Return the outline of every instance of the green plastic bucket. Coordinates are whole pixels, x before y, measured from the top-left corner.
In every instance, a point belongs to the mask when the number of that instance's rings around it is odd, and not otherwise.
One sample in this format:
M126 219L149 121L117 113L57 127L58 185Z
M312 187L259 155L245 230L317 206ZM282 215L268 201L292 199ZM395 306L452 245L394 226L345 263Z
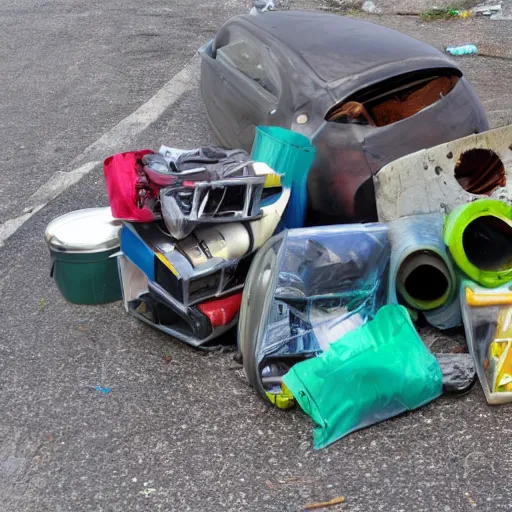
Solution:
M301 134L280 127L270 126L261 126L256 128L256 133L251 155L252 160L267 163L274 171L283 176L283 184L291 188L291 194L289 203L284 215L282 223L285 228L294 228L303 227L304 223L307 204L307 176L316 154L316 150L307 137Z
M122 299L122 295L118 271L116 254L119 250L119 235L120 223L111 217L110 208L93 208L72 212L57 218L50 223L45 232L45 238L50 250L52 258L52 266L51 275L64 298L71 303L92 305L113 302Z

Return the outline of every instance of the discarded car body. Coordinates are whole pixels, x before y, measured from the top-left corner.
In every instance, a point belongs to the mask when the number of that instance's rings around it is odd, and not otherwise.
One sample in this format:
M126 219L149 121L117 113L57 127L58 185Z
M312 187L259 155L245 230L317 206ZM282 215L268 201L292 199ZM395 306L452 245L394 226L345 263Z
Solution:
M458 67L443 54L429 45L384 27L336 15L312 12L288 11L234 17L220 28L214 40L202 47L201 90L212 129L222 145L250 150L257 125L275 125L294 130L310 137L317 150L317 155L308 177L309 214L308 223L336 223L350 221L372 221L377 219L372 178L383 166L407 154L488 129L488 122L483 107Z

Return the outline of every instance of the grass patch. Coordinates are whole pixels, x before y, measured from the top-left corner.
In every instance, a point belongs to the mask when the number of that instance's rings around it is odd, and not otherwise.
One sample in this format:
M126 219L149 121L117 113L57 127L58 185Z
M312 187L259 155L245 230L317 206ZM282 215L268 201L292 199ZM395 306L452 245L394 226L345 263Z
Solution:
M479 0L461 0L455 4L445 7L434 7L419 14L421 21L429 21L448 20L460 17L459 16L459 13L466 11L479 4Z
M430 21L447 20L452 19L458 17L459 13L457 9L451 8L445 7L447 8L432 8L419 14L422 21Z

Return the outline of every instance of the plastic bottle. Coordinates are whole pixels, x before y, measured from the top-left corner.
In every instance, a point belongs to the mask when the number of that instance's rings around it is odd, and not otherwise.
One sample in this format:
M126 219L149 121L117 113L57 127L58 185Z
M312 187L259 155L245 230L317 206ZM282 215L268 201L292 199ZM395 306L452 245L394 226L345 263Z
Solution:
M469 44L467 45L460 46L454 47L448 47L446 48L446 52L452 54L450 55L458 56L474 54L478 54L478 50L476 45Z

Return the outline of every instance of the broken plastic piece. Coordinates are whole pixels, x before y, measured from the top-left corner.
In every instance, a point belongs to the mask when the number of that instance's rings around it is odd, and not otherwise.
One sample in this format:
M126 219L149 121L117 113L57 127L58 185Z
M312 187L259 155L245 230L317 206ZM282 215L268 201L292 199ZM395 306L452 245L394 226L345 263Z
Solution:
M274 0L253 0L253 6L249 14L254 15L268 11L272 11L276 9Z
M213 327L223 326L231 323L233 319L237 316L239 311L242 297L242 293L240 292L225 298L219 299L212 301L204 302L198 305L199 310L205 314L209 319Z
M206 312L200 311L201 304L186 307L175 299L171 294L157 283L149 280L142 271L138 268L124 256L119 256L118 261L125 308L131 315L159 330L197 348L211 348L217 338L236 325L238 310L235 310L240 298L223 297L217 301L220 306L216 306L214 301L210 301L205 307ZM213 312L217 308L224 312L216 316Z
M379 221L388 222L402 217L436 212L446 214L458 207L486 196L495 199L512 202L512 153L509 148L512 140L512 124L504 127L459 139L405 156L383 167L374 178L375 194Z
M111 391L111 389L109 388L103 387L98 385L94 387L95 390L105 395L109 394Z
M386 226L375 224L361 225L331 226L288 230L272 238L256 254L248 274L243 294L238 331L238 345L243 357L244 370L251 385L265 398L275 382L268 382L262 375L262 370L272 364L289 364L328 349L330 344L343 334L364 324L385 302L386 273L389 257L389 246Z
M487 400L491 404L500 404L512 402L512 306L501 304L501 298L509 292L512 282L494 290L483 288L466 279L461 286L461 304L465 330L469 351L475 362L477 374ZM486 305L470 305L467 300L468 295L467 290L472 290L473 296L490 298ZM496 295L496 301L491 300L492 295Z
M453 47L448 47L446 48L446 52L454 56L460 56L464 55L477 54L478 52L477 46L472 44L468 44L466 45L459 46Z
M447 218L444 230L444 242L448 247L453 258L461 270L474 281L486 287L496 287L512 280L512 207L498 200L486 199L481 199L456 208Z
M190 234L198 224L208 224L225 222L230 223L241 221L253 220L262 215L260 204L267 176L273 174L272 170L264 164L245 162L234 168L244 171L244 175L213 181L184 181L163 189L160 194L160 199L163 219L169 232L174 238L181 239Z
M497 293L495 289L486 291L482 293L474 292L468 285L465 289L465 295L466 301L469 306L487 306L512 305L512 292L508 289L501 293Z
M347 334L331 345L329 350L321 355L296 364L282 379L302 408L318 426L314 430L314 449L320 449L354 431L374 424L397 415L405 411L416 409L440 396L442 392L442 373L436 358L428 351L416 332L406 309L401 306L387 305L380 309L372 320L360 328Z
M211 299L239 291L243 286L245 278L252 256L249 252L242 258L226 259L219 255L213 256L207 246L202 249L197 245L193 246L184 245L184 250L179 250L174 241L157 223L143 224L130 224L126 223L121 232L121 247L127 258L140 268L150 282L155 282L172 296L173 300L184 308ZM196 267L194 263L195 251L207 251L208 257ZM124 244L126 237L130 243ZM214 225L212 229L216 233Z

